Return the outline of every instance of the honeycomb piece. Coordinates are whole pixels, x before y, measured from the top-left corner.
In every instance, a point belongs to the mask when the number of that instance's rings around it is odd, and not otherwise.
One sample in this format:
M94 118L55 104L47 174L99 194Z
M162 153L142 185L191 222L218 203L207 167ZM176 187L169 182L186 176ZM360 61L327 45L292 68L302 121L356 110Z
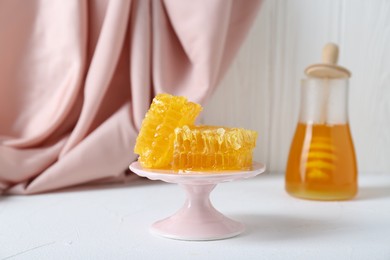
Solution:
M172 161L173 152L174 130L176 127L180 127L184 125L192 125L202 109L202 107L198 104L190 102L184 97L179 97L166 94L159 94L154 98L149 110L146 114L141 126L140 132L137 138L134 152L139 155L139 161L144 168L165 168L169 167Z
M256 144L257 132L240 128L231 128L212 126L184 126L175 129L175 136L173 162L172 168L176 170L210 171L231 170L247 170L252 168L252 160L253 150Z

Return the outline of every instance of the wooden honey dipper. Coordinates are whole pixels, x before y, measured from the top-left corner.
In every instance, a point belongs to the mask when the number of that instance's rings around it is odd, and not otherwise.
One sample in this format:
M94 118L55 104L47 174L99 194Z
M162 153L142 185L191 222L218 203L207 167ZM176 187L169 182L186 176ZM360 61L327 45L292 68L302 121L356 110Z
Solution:
M322 53L322 63L310 65L310 66L306 68L305 73L308 77L323 78L350 78L351 74L349 70L343 67L337 65L338 59L338 55L339 51L337 45L333 43L327 43L324 47Z
M320 115L319 122L323 124L328 122L329 99L330 93L330 86L333 85L332 80L339 79L347 79L351 77L351 74L349 70L341 66L337 65L339 50L337 45L333 43L327 43L324 47L322 51L322 63L310 65L310 66L306 68L305 73L309 78L314 78L320 80L322 87L323 85L322 98L320 104L321 113Z

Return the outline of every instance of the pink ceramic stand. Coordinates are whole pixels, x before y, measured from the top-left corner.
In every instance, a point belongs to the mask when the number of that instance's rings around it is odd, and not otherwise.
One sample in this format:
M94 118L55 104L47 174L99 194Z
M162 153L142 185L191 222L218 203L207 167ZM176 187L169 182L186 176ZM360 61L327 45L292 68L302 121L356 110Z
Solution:
M254 163L251 171L220 172L216 173L210 172L205 173L199 172L189 172L177 173L172 171L143 169L137 161L130 165L130 169L138 175L154 180L161 180L167 182L179 184L186 192L187 198L182 208L175 214L165 219L158 221L151 226L151 232L169 238L184 240L212 240L228 238L238 235L244 231L244 225L228 218L214 208L210 202L209 195L218 183L253 177L265 171L265 166L260 163Z

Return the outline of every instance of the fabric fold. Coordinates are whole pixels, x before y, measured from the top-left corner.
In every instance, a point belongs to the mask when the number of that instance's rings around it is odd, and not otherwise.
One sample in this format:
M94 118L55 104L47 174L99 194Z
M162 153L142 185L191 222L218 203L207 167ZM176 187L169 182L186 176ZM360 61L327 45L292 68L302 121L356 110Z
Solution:
M118 61L126 31L130 5L130 1L110 1L107 7L107 11L95 50L84 84L84 93L83 105L79 119L66 145L60 154L62 156L76 145L85 137L94 118L98 110L101 101L105 95Z

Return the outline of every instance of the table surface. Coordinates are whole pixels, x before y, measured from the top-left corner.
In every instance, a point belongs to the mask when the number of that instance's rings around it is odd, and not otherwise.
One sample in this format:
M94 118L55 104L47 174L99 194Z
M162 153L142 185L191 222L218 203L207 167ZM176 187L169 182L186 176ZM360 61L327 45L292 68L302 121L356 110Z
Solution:
M251 179L219 184L211 195L212 204L224 214L245 224L247 228L246 232L236 237L223 240L195 242L172 240L151 235L148 230L150 224L175 212L184 203L184 193L178 185L146 180L137 177L123 184L97 185L75 188L54 193L30 196L0 196L0 259L250 259L390 259L390 174L361 174L359 181L359 195L353 201L335 202L323 202L302 200L291 197L285 193L283 175L274 173L266 173Z

